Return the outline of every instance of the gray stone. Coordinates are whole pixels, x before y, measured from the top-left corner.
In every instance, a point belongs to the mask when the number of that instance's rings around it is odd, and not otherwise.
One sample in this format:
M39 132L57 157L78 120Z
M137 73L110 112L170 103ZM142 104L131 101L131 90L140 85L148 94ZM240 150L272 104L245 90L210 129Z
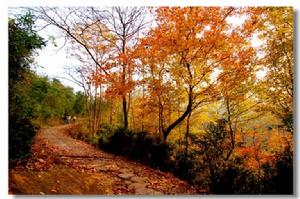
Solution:
M146 188L146 189L137 190L136 193L136 194L143 195L160 195L163 193L156 191L155 190Z
M146 183L133 183L128 186L129 191L130 190L134 190L136 194L143 195L157 195L162 194L162 193L149 188L146 188Z
M150 192L147 188L143 187L145 188L139 188L135 190L135 194L142 195L149 195L150 193Z
M125 180L125 184L128 185L132 184L132 182L128 180Z
M134 191L139 190L146 189L146 183L131 183L128 187L129 190L136 190Z
M139 183L147 181L149 179L147 177L143 177L135 176L130 179L132 182L136 182Z
M118 171L119 169L119 167L118 166L113 164L114 165L110 165L109 168L110 171Z
M132 173L120 173L122 174L118 174L118 177L122 179L126 179L125 180L129 179L135 175Z
M46 161L40 158L40 159L37 160L41 163L45 163Z

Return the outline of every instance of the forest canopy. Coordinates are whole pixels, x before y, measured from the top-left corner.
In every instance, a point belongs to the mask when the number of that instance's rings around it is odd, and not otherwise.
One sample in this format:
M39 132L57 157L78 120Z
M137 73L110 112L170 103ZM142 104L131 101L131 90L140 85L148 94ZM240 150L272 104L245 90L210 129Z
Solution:
M107 151L129 157L161 169L170 171L181 178L206 189L211 193L246 193L291 194L293 190L293 137L294 133L293 116L293 83L294 79L293 30L293 7L112 7L108 8L92 7L32 7L26 9L33 15L26 15L19 19L9 19L9 52L10 126L29 124L37 118L47 123L48 118L62 118L64 114L80 115L81 119L80 127L73 132L73 137L84 140ZM37 76L28 66L33 62L32 53L46 45L45 41L32 29L33 18L43 21L41 26L55 28L65 39L69 55L80 62L80 66L70 66L69 79L80 86L83 92L74 93L72 89L64 86L59 80ZM9 136L16 137L17 133L12 131ZM25 42L17 41L21 37Z

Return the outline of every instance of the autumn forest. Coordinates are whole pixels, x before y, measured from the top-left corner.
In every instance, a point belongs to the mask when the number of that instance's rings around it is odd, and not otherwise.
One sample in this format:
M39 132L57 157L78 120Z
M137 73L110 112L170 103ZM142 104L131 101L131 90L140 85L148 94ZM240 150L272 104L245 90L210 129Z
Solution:
M9 194L142 194L293 194L293 158L294 154L293 95L294 66L293 43L293 7L200 7L45 7L11 8L13 14L8 18L9 37ZM77 65L69 65L62 80L37 74L35 60L40 50L62 39L65 43L57 48L65 50L69 58L77 61ZM44 38L38 33L48 29L54 30L57 34ZM65 80L75 84L81 89L75 92L73 88L64 84Z

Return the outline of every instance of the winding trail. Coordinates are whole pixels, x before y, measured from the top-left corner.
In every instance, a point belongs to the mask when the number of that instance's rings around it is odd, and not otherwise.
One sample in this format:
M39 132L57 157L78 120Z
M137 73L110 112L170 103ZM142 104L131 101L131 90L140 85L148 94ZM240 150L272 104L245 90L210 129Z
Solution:
M131 194L150 195L173 194L197 194L196 189L190 186L185 182L180 180L169 173L165 173L119 156L112 155L96 148L82 141L71 138L68 134L68 129L72 128L72 124L59 126L44 128L38 133L32 146L32 150L33 156L27 161L26 165L18 166L10 170L9 175L9 190L11 194L95 194L103 194L107 195L116 194Z

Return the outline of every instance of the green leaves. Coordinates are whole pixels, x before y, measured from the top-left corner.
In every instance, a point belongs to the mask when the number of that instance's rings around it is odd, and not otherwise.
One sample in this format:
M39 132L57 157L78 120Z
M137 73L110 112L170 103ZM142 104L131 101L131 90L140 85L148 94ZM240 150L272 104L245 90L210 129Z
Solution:
M30 64L34 62L33 55L36 49L40 49L45 45L45 41L32 29L33 23L33 16L28 13L15 19L9 19L8 25L9 27L9 147L9 158L13 159L22 157L28 154L32 140L35 134L36 130L35 126L31 123L30 119L32 118L33 114L31 101L27 92L28 92L31 84L32 75L33 75L29 68Z

